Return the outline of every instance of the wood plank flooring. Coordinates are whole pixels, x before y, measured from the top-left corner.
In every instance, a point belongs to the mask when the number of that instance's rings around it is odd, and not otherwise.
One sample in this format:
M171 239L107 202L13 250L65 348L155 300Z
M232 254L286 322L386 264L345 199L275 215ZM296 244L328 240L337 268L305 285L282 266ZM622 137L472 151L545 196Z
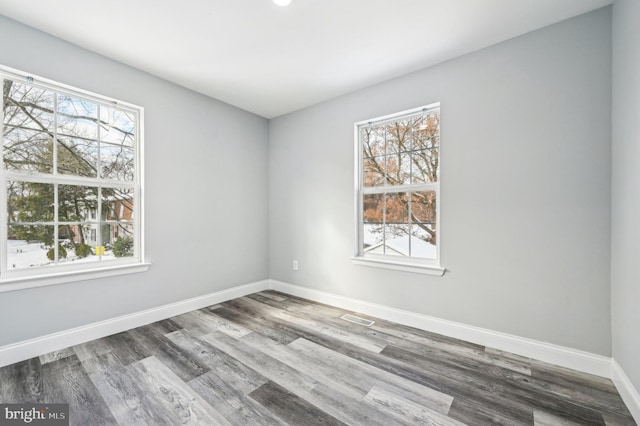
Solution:
M636 425L611 381L356 313L360 317L375 321L371 328L341 319L347 311L272 291L265 291L0 368L0 403L69 403L71 425L391 425L583 425L622 426Z

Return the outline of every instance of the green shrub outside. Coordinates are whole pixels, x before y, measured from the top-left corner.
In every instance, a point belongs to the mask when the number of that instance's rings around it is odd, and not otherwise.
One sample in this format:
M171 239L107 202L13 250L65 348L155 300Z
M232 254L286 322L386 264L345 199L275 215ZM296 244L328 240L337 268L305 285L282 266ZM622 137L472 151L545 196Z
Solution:
M75 250L76 256L81 257L79 258L84 258L88 256L93 254L91 247L87 244L80 244L76 246Z
M60 244L58 246L58 255L60 259L68 257L67 256L67 252L64 246ZM55 250L56 249L52 248L51 249L47 251L47 258L52 262L55 258Z
M123 238L119 237L113 244L113 253L115 257L122 257L133 256L133 240L130 238Z

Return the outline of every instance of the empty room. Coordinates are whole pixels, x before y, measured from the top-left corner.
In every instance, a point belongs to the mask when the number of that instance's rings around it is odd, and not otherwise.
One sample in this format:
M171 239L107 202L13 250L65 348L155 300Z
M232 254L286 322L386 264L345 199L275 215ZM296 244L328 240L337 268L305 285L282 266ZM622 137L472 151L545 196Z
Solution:
M0 79L2 83L0 175L0 425L582 425L623 426L640 424L640 150L640 0L191 0L180 2L141 0L0 0Z

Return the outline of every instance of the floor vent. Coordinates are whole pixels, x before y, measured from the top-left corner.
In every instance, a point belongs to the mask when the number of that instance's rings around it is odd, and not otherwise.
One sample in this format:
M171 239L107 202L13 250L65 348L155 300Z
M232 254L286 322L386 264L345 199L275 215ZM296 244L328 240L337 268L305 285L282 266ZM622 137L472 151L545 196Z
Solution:
M340 318L344 320L352 322L357 324L362 325L369 327L373 325L375 321L372 321L365 319L349 314L346 314L341 317Z

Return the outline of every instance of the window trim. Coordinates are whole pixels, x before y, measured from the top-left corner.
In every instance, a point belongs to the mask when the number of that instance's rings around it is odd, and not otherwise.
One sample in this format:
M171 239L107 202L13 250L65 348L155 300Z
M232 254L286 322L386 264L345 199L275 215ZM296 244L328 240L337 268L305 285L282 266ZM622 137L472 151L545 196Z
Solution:
M93 186L97 184L103 187L127 187L132 189L136 209L133 220L134 234L134 257L76 264L77 265L66 264L29 269L9 270L6 257L8 242L8 233L6 217L1 218L0 227L0 292L78 281L145 271L149 269L150 263L145 262L144 239L144 108L140 106L98 94L2 65L0 65L0 81L6 79L54 92L77 97L105 106L133 112L137 117L136 139L134 143L135 167L134 181L128 182L104 179L90 184L84 178L71 175L58 174L54 175L32 173L26 174L5 170L4 165L0 164L0 199L3 204L0 209L6 215L7 188L5 182L17 178L24 181L35 179L50 181L59 184L84 184ZM0 159L3 159L4 135L0 135ZM0 97L0 118L4 113L4 100ZM98 226L100 221L96 214Z
M373 124L378 125L421 112L427 112L435 109L440 110L441 104L437 102L426 105L370 119L359 121L354 124L354 214L354 228L355 232L354 239L355 244L353 257L351 257L352 263L356 265L376 267L438 276L442 276L446 269L440 265L440 233L441 225L440 181L421 184L409 184L398 186L382 186L363 189L363 147L360 138L360 128ZM436 259L425 259L384 255L364 254L363 236L364 232L363 211L363 195L375 193L409 192L413 189L428 190L435 190L436 194ZM439 146L438 152L439 160L438 166L441 170L441 150Z
M0 293L45 286L64 284L101 278L111 277L148 271L152 263L134 261L128 264L120 263L116 265L103 266L98 268L93 268L89 270L78 270L62 272L58 271L44 275L17 277L8 278L0 280Z
M440 266L428 264L420 264L400 261L396 261L370 256L367 257L363 256L355 256L351 258L353 264L356 265L374 267L399 271L409 272L435 276L441 276L445 274L446 269Z

